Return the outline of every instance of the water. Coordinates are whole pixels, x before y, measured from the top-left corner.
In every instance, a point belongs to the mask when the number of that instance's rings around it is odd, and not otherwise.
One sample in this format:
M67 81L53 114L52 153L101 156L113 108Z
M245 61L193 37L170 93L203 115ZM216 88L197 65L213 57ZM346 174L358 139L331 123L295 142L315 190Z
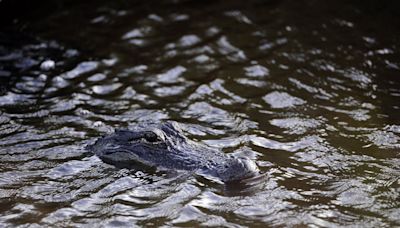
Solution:
M341 226L386 227L400 225L400 80L400 49L398 5L392 2L359 1L350 3L307 1L251 1L222 2L178 1L145 2L127 1L51 1L18 10L1 25L0 38L0 226L127 226L264 226ZM261 184L230 195L223 185L199 176L180 173L172 175L156 171L119 169L104 163L84 150L84 146L113 130L148 121L174 120L181 123L188 137L230 153L238 153L254 159L266 177ZM8 7L9 2L1 2L0 7Z

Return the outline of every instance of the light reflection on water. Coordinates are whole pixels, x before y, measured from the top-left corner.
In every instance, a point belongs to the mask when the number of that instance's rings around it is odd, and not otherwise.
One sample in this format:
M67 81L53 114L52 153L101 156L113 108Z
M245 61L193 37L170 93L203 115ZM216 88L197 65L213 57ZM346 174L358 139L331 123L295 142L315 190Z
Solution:
M30 224L39 226L57 224L64 226L77 226L91 224L110 226L208 225L213 226L292 226L297 225L338 226L399 226L400 164L400 101L398 39L395 29L398 24L397 16L384 4L374 11L376 19L370 20L371 9L374 5L327 3L322 6L313 1L297 3L283 1L215 2L204 3L186 2L138 3L118 1L113 3L77 3L58 8L29 23L25 29L39 38L33 38L20 31L12 35L18 38L12 41L9 34L0 33L0 224L8 226ZM170 119L180 122L189 137L229 153L244 155L256 161L265 178L243 185L225 186L202 177L182 172L172 173L150 170L121 169L105 164L84 150L86 144L113 130L144 121ZM50 60L55 62L54 68L40 67L41 63Z

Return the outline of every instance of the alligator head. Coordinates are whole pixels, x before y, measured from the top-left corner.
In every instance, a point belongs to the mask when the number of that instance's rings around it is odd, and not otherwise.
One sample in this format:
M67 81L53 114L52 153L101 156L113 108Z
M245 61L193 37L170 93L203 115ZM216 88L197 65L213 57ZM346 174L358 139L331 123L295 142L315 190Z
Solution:
M135 163L139 163L147 166L165 169L170 169L194 171L200 174L216 177L225 182L244 178L255 174L258 169L254 162L247 158L237 158L201 144L190 140L184 136L182 131L177 123L169 121L159 125L152 124L146 125L140 125L128 130L118 130L114 133L99 139L92 145L86 148L94 153L105 162L117 166L122 164Z

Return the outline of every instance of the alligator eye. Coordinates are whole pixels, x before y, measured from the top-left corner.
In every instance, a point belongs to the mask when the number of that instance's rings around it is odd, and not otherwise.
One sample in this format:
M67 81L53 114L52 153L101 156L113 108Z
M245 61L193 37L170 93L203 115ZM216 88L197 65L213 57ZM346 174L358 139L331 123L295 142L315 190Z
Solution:
M153 132L146 132L144 135L145 140L149 142L154 142L159 141L157 135Z

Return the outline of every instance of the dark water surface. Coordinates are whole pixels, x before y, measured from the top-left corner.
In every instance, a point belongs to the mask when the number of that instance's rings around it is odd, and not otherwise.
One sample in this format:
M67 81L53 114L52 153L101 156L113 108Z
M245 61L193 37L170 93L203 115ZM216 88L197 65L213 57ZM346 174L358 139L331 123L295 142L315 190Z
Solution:
M336 1L189 1L44 1L37 6L32 3L3 17L0 36L0 226L36 227L49 225L66 226L199 226L251 227L256 226L344 226L381 227L400 226L400 20L398 3L383 1L364 1L341 3ZM113 130L149 120L155 121L174 120L181 123L188 137L230 153L239 153L254 159L267 177L250 191L232 195L226 193L223 185L196 175L169 175L156 171L119 169L104 163L84 150L85 145ZM10 1L0 2L2 13L7 12Z

